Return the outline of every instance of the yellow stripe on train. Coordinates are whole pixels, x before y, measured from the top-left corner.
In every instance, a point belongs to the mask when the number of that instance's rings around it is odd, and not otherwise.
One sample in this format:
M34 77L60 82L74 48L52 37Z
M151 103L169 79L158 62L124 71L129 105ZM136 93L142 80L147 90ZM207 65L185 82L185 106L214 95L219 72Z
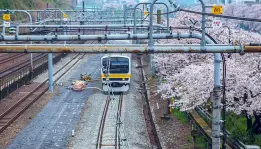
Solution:
M111 74L107 77L112 78L131 78L131 74ZM101 74L101 78L106 78L105 74Z

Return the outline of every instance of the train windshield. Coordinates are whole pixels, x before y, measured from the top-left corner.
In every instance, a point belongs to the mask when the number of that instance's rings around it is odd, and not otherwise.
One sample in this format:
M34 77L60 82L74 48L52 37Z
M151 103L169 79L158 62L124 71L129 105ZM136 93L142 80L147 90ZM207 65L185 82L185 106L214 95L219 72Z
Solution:
M128 58L120 57L111 57L110 59L106 58L105 57L102 61L102 64L105 70L107 70L105 69L109 67L107 67L109 62L110 62L110 73L128 73L129 71L129 60Z

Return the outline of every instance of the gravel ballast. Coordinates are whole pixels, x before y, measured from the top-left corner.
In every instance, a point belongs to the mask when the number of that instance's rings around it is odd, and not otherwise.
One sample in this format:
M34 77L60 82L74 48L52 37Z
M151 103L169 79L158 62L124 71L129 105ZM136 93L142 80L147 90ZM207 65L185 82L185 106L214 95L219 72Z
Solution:
M127 140L128 138L128 143L130 144L130 148L135 149L147 149L152 148L151 144L150 143L148 135L145 121L143 111L143 107L146 103L145 104L145 99L143 99L140 88L141 78L141 74L139 70L140 69L134 68L139 65L138 64L136 60L132 60L132 78L130 90L123 103L123 114L124 121L123 119Z
M31 149L46 148L50 149L57 148L66 148L67 143L70 136L75 127L77 122L80 118L80 114L82 110L85 106L86 101L91 94L93 90L89 89L82 92L75 92L69 89L64 85L59 92L61 93L54 97L44 108L32 121L15 139L8 147L8 149L13 149L22 148ZM80 63L64 76L60 81L69 86L74 79L79 79L81 73L85 73L92 74L94 78L98 78L99 72L98 68L100 64L100 59L101 55L97 55L93 56L85 56ZM93 86L93 83L91 83L87 86Z
M98 78L100 73L100 59L102 55L88 55L74 67L61 79L57 83L61 88L58 95L55 96L32 121L29 125L27 125L8 147L8 149L15 149L19 148L26 149L62 149L66 148L73 149L89 149L96 148L97 138L97 133L99 129L100 122L107 95L104 94L97 90L87 89L81 92L75 92L67 88L67 87L71 85L72 81L80 78L80 74L83 73L91 74L94 79ZM129 92L124 94L123 101L121 119L123 123L120 130L122 140L123 138L128 140L121 142L124 147L128 147L132 149L149 149L153 148L149 140L143 113L143 106L145 105L145 101L142 96L139 89L140 88L141 78L139 70L134 67L138 65L134 59L132 62L132 74L131 87ZM89 84L88 87L97 87L101 88L101 82L97 81ZM117 110L117 101L112 101L110 106ZM114 96L117 100L118 95Z
M0 149L5 148L7 148L8 144L10 144L16 137L32 120L42 109L48 102L48 101L52 99L53 96L59 92L59 87L55 85L54 89L54 93L47 92L34 103L18 117L15 121L11 123L11 125L4 130L5 131L0 134ZM19 88L13 92L7 97L0 101L0 111L1 113L7 110L19 100L26 95L35 88L43 82L48 76L48 75L47 71L38 76L31 84L25 85ZM68 54L67 56L63 58L57 63L53 66L53 71L55 72L70 60L74 54ZM36 95L40 93L38 90L35 94ZM46 84L45 87L49 84Z
M139 89L140 77L139 70L135 68L137 63L134 59L132 62L132 74L131 87L128 93L125 93L123 97L121 119L123 123L120 130L121 139L127 139L127 141L122 141L121 143L124 148L137 149L148 149L152 148L149 142L148 135L144 118L143 113L143 106L145 102L142 98L141 94L139 93ZM90 96L86 104L85 110L82 114L81 120L79 121L75 132L75 136L71 138L71 139L68 145L68 149L94 149L96 148L98 132L103 111L107 95L103 95L105 94L98 92ZM110 104L116 111L118 102L113 101ZM115 95L115 100L118 100L119 95ZM98 87L102 87L99 84ZM110 148L109 146L106 148ZM105 130L106 135L107 134Z

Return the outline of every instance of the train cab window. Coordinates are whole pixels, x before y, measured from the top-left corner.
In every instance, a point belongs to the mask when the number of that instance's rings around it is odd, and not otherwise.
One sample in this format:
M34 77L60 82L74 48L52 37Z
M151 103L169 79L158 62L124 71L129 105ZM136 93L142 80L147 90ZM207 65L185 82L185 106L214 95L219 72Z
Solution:
M129 71L129 60L128 58L120 57L111 57L109 61L110 61L110 73L128 73ZM108 58L104 58L102 62L103 66L105 69L106 71L107 66L109 62L108 63Z

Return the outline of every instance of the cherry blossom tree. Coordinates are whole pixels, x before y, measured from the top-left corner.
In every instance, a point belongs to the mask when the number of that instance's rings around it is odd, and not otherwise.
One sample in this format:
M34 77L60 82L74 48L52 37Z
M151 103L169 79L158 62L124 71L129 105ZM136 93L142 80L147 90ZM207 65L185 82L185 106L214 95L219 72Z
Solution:
M227 15L239 17L252 18L261 19L261 16L259 15L261 12L261 5L259 4L246 5L244 4L229 4L231 5L226 5L224 10L224 14ZM248 29L251 31L258 32L260 33L261 27L261 23L257 22L241 21L232 21L238 24L238 26Z
M154 56L158 73L156 74L163 80L157 92L161 93L163 98L167 98L175 96L181 96L180 100L176 102L182 103L181 110L189 110L205 102L209 99L210 93L213 89L213 78L214 74L213 67L213 55L209 54L158 54ZM227 67L226 85L227 101L227 110L239 114L245 113L249 119L253 114L256 118L255 126L254 133L260 133L261 123L257 121L261 120L261 104L260 100L261 94L261 81L260 54L254 53L256 54L246 54L242 56L238 54L229 55L225 54ZM261 40L261 35L256 33L239 28L237 22L229 22L226 20L222 20L224 27L217 29L207 28L207 33L213 37L218 43L228 44L230 42L235 44L244 43L259 43ZM182 27L191 27L200 28L201 16L199 15L193 15L183 12L178 12L173 20L172 18L170 23L173 28ZM191 39L184 39L182 40L160 40L157 42L166 44L171 43L188 44L199 43L199 40ZM173 29L173 32L188 32L190 29L185 30ZM213 20L213 17L206 17L209 21ZM210 23L206 25L210 28Z

